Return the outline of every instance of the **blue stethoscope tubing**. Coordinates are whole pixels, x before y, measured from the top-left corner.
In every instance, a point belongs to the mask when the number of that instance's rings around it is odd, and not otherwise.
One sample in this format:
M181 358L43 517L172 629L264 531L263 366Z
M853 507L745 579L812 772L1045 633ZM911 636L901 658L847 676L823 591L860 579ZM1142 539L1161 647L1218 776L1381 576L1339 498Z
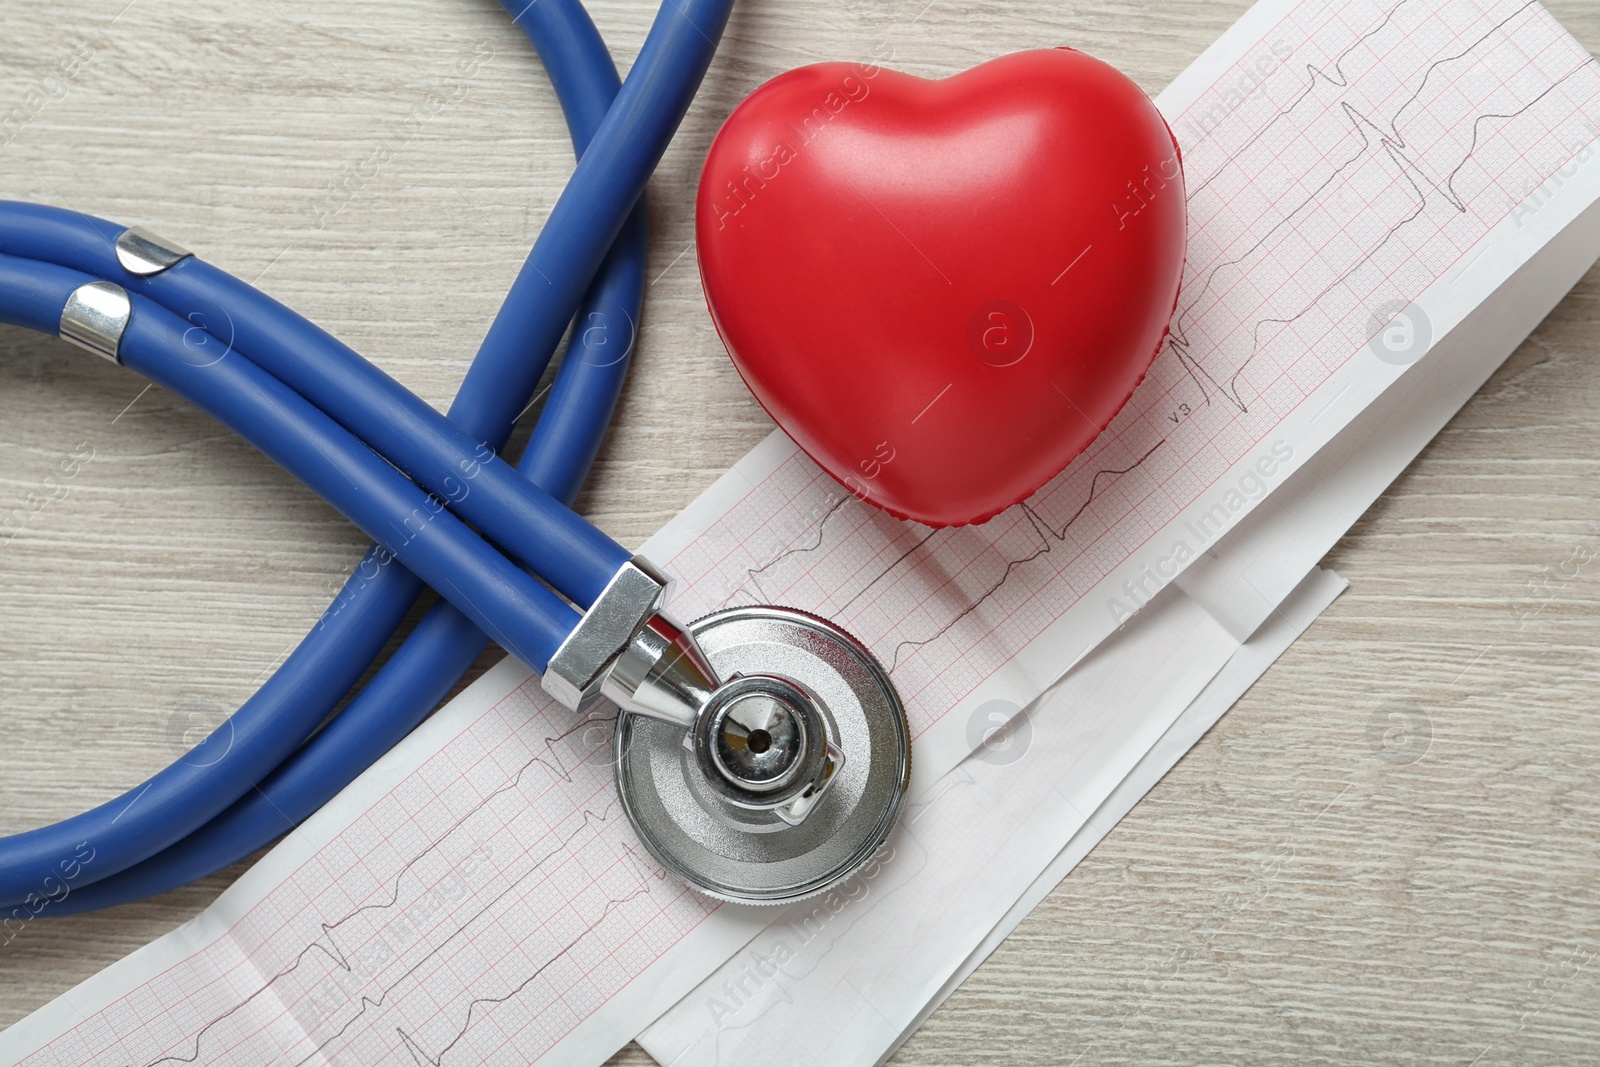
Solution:
M450 510L422 490L351 433L241 351L241 356L197 364L186 357L187 322L145 297L132 294L133 314L120 345L122 363L205 411L289 471L368 534L417 577L446 596L478 626L519 658L541 669L579 619L579 612L496 550ZM89 275L50 264L0 255L0 289L35 295L46 322L52 305L64 307L75 290L95 280ZM33 308L23 313L12 296L19 325L33 325Z
M123 358L243 431L376 535L406 567L387 565L381 550L369 554L321 622L255 696L207 742L130 793L82 815L0 841L0 902L57 915L103 907L170 889L248 855L295 826L421 721L483 648L486 627L539 668L578 616L575 610L505 561L452 513L455 505L479 497L472 523L504 530L516 518L545 525L507 548L579 605L588 604L626 552L564 510L596 451L626 370L643 290L644 211L639 193L706 72L732 0L667 0L621 90L607 51L577 0L543 0L527 7L506 4L544 59L582 157L463 383L446 425L423 404L326 334L243 284L191 258L148 280L127 275L114 258L116 228L48 209L0 210L0 283L11 321L54 334L65 292L94 277L125 285L137 305L122 347ZM581 300L580 326L519 470L549 493L531 493L468 441L502 447ZM447 598L453 581L467 614L444 602L434 607L366 686L323 730L312 734L372 663L422 587L411 565L436 574ZM464 499L435 512L423 491L383 463L385 457L441 497L463 482L462 461L477 464ZM66 893L52 889L84 841L93 849ZM374 411L418 434L391 433ZM405 527L420 505L432 521Z
M44 261L92 276L80 281L109 280L175 317L180 343L164 346L163 353L204 371L234 349L305 399L498 544L574 603L587 607L630 554L517 471L488 448L345 345L267 296L193 256L154 276L129 275L117 260L114 237L120 229L102 221L48 206L0 202L0 250L33 261ZM140 365L125 356L124 363L142 372L163 373L167 358ZM189 389L199 392L213 387L198 377ZM183 386L156 378L158 383L183 393ZM164 371L168 378L181 372L174 367Z

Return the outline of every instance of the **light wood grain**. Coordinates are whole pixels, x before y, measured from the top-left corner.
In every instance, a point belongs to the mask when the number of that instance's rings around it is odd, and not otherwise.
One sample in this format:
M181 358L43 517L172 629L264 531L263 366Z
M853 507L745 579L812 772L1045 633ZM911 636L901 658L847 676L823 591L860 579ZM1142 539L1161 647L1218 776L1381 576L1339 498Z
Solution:
M896 1062L1600 1063L1600 592L1600 362L1600 272L1592 272L1330 556L1352 589L897 1055ZM94 50L83 70L0 149L0 195L70 206L167 233L303 311L442 407L571 167L564 129L533 54L489 0L272 0L262 5L111 0L72 5L0 0L0 113L20 101L81 41ZM310 494L172 397L48 340L0 329L0 514L23 504L75 448L95 455L0 550L0 832L25 829L111 797L174 758L197 730L234 707L318 615L363 542ZM743 0L702 94L652 186L652 282L636 372L582 508L624 543L639 544L770 429L728 365L706 317L690 251L692 182L719 119L758 82L803 61L862 57L886 41L898 69L940 75L1010 50L1064 42L1103 56L1157 91L1245 10L1241 0L1034 2L1027 0ZM0 952L0 1023L9 1023L197 911L228 882L228 873L143 905L31 926ZM1415 763L1383 759L1368 734L1375 716L1398 700L1426 722L1432 739ZM403 136L395 126L480 45L493 51L460 98ZM592 10L625 66L649 24L650 4L605 0ZM386 141L394 157L332 213L324 189ZM1550 6L1592 50L1600 46L1600 14L1592 0L1554 0ZM615 1063L648 1062L631 1047Z

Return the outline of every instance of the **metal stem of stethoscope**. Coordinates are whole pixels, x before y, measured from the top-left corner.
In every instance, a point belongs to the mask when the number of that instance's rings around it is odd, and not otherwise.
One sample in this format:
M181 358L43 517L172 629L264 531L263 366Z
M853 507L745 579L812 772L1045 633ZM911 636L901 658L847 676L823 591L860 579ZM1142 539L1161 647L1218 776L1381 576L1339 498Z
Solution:
M664 611L670 582L646 560L636 556L619 570L552 659L541 680L545 691L580 714L607 700L621 709L614 741L617 782L629 819L652 854L679 877L717 898L750 903L785 903L827 889L866 863L894 826L910 777L910 737L904 709L888 675L866 647L834 624L792 609L760 607L724 609L685 628Z
M11 320L42 329L57 305L61 336L116 363L126 361L227 422L327 497L521 659L545 672L544 685L563 704L583 712L605 697L624 709L617 733L617 769L624 805L646 844L667 866L707 892L730 899L782 901L824 888L863 863L894 823L909 772L909 737L894 689L869 653L835 626L783 609L735 609L686 628L663 613L668 583L654 568L621 549L347 349L279 306L150 234L130 229L108 242L104 223L22 205L0 205L0 274L13 282ZM462 518L500 542L586 612L582 617L489 546ZM591 200L596 234L610 242L604 218L624 215L632 197L619 191L608 205ZM199 360L184 351L196 323L215 344ZM705 4L718 33L727 5ZM0 892L16 892L5 866L0 863ZM698 76L677 82L684 106ZM292 434L319 442L314 450L301 449ZM333 473L362 488L351 495ZM417 484L381 464L380 455ZM606 152L585 153L583 166Z
M800 826L815 808L844 767L845 755L832 738L838 733L821 701L789 680L772 675L721 679L693 634L663 610L670 581L640 556L620 569L550 662L541 680L545 690L570 709L583 714L606 698L625 713L648 717L686 732L683 746L693 753L692 763L728 805L767 812L789 825Z

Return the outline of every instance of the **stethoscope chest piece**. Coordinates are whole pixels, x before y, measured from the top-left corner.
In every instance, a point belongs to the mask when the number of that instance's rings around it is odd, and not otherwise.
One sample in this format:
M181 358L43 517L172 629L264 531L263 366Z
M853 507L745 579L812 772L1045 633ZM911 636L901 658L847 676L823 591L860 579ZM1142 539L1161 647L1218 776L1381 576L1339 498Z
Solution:
M864 646L833 624L797 610L772 607L738 607L708 615L687 628L721 682L690 730L650 716L624 713L618 719L615 746L618 789L625 808L644 845L667 870L709 896L734 902L782 904L824 891L847 878L869 860L894 827L909 781L911 741L903 706L885 670Z

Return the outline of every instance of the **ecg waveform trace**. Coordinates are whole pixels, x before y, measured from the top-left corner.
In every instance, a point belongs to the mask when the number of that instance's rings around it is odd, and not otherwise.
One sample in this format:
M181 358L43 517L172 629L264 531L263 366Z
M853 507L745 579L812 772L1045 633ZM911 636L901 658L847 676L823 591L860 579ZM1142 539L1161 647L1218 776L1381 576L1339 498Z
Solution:
M1127 407L1084 455L1034 497L981 527L935 531L898 521L855 500L795 450L666 564L682 580L676 609L687 617L735 602L781 602L837 619L890 663L918 735L992 675L1221 475L1369 342L1375 308L1414 299L1600 134L1600 67L1539 6L1511 0L1307 0L1244 52L1233 68L1171 121L1183 144L1191 220L1189 265L1170 341ZM25 1062L33 1064L463 1063L538 1059L705 920L716 907L661 875L618 816L603 727L572 722L530 682L469 723L277 884L223 936L98 1010Z

